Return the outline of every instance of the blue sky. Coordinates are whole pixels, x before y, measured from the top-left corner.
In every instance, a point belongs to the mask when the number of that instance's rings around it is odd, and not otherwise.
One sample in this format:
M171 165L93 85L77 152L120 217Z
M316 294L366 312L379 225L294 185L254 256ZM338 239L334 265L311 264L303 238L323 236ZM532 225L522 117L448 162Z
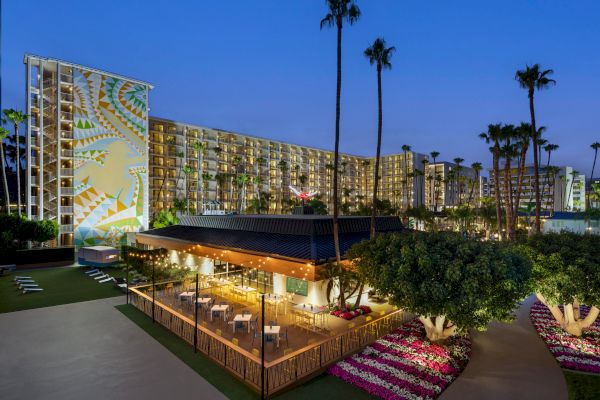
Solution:
M533 62L555 70L556 87L536 95L538 124L548 126L547 140L560 145L554 162L572 165L589 175L593 153L588 145L600 139L598 94L600 90L600 4L594 1L514 0L490 1L445 1L357 0L363 15L355 26L344 28L341 151L370 156L375 152L376 117L376 72L361 53L378 35L397 48L392 60L393 70L383 73L384 110L383 153L399 153L403 143L420 152L440 151L442 160L463 157L467 163L480 160L488 167L491 162L487 146L476 137L490 122L518 123L529 118L526 94L513 79L515 70ZM333 150L335 91L335 31L319 29L319 22L326 12L325 0L197 1L28 1L3 2L2 41L3 106L24 107L24 71L22 61L25 52L63 59L151 82L156 87L151 93L151 115Z

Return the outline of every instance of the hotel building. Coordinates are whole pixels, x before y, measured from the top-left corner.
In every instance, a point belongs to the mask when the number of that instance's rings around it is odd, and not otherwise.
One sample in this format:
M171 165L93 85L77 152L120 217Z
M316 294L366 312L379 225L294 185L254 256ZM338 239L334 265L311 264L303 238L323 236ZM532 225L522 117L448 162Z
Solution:
M26 54L24 60L26 72L27 154L27 214L30 218L56 220L61 228L58 244L83 246L104 243L113 244L126 233L148 229L152 215L183 201L187 214L200 214L208 207L230 212L247 213L254 198L263 200L263 214L289 214L294 204L294 195L289 187L315 192L331 212L333 200L333 167L334 153L330 151L149 116L148 111L150 83L55 59ZM424 204L425 182L422 169L427 156L414 152L382 156L379 196L400 210ZM340 154L339 177L339 193L342 209L351 212L362 202L369 202L373 186L374 158Z
M476 207L480 204L480 198L487 196L487 178L479 175L473 168L462 166L457 170L458 164L447 162L439 162L434 164L427 164L425 168L425 191L424 196L425 206L432 211L440 211L446 208L453 207L462 204L469 204Z
M585 176L579 173L571 167L567 166L558 167L557 173L546 172L542 166L539 173L541 204L541 210L548 213L566 211L584 211L586 207ZM527 209L529 204L535 203L534 176L534 169L532 165L528 165L523 176L523 188L520 200L519 209ZM518 178L518 168L513 168L511 172L511 183L512 190L516 190ZM495 188L493 172L490 169L490 196L495 196ZM500 173L500 189L501 199L504 200L504 175L502 170Z

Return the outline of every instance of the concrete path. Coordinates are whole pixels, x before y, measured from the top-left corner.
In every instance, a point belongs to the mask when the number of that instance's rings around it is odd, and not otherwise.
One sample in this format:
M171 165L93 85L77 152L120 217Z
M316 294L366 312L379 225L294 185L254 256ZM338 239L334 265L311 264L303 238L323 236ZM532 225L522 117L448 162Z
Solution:
M440 396L439 400L491 399L566 400L568 397L566 383L562 372L543 342L538 336L529 318L529 309L536 299L531 295L517 311L517 319L511 324L507 324L495 322L491 323L486 332L477 332L472 335L473 345L471 358L465 370L455 382Z
M0 396L3 400L16 399L129 399L225 399L226 397L136 325L113 307L118 304L122 304L124 299L120 297L10 313L0 315Z

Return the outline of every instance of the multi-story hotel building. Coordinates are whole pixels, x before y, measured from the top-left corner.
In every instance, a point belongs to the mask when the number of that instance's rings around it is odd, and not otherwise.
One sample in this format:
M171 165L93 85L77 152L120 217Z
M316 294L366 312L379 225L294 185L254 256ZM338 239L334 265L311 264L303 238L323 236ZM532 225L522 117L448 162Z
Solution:
M290 213L294 197L290 185L300 190L316 192L331 211L333 200L333 152L284 142L148 116L148 94L152 87L149 83L55 59L26 54L24 60L26 72L27 154L27 213L30 218L56 220L60 227L59 244L90 245L115 241L125 233L146 229L152 216L160 210L183 204L189 214L202 213L208 206L230 212L248 212L254 199L261 198L264 209L260 212L273 214ZM411 151L382 157L379 196L400 210L423 205L425 191L423 167L426 156ZM369 202L373 186L374 158L340 154L339 193L341 207L349 212L354 211L360 201Z
M571 167L567 166L558 167L556 171L547 171L541 166L539 174L541 202L541 211L550 213L558 211L584 211L586 207L585 176L579 173ZM526 211L535 201L534 178L534 169L532 165L527 165L525 171L523 178L523 187L520 201L519 208ZM513 191L516 190L518 177L518 168L513 168L511 172L511 186ZM505 186L503 170L500 173L500 191L502 202L504 199ZM495 191L494 176L490 169L490 196L495 196Z
M473 168L462 166L459 169L457 164L448 162L439 162L425 165L425 192L424 196L425 206L432 211L440 211L445 208L452 207L463 204L469 204L473 206L479 206L481 198L486 196L487 192L487 179L476 172Z

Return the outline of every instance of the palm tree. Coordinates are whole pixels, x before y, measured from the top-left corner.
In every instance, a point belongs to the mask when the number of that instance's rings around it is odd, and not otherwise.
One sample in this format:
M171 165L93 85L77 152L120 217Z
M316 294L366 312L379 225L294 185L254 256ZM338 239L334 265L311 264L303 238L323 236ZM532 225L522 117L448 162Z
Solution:
M501 148L501 154L505 161L504 168L504 203L506 218L506 227L508 239L512 241L515 237L515 218L513 218L514 211L513 210L512 187L512 168L511 163L513 158L518 156L518 150L512 140L515 136L515 129L513 125L505 125L502 129L502 138L504 142L503 146Z
M237 185L240 190L240 194L239 192L238 197L239 212L242 213L246 210L246 188L247 184L252 180L249 175L245 173L240 173L242 174L237 175L236 180Z
M472 199L475 186L475 185L479 185L480 175L481 172L483 168L481 163L479 162L475 162L471 164L471 168L475 171L476 176L474 182L471 187L468 199L467 204L470 204Z
M10 201L9 196L8 183L6 175L6 167L4 147L4 140L11 134L8 130L0 126L0 161L2 165L2 172L4 195L5 205L7 214L10 214Z
M500 142L502 135L502 124L490 124L488 127L488 131L480 134L479 137L487 143L492 145L490 149L493 159L493 169L492 173L494 178L495 194L495 198L496 216L498 235L502 236L502 214L501 209L500 188L499 177L500 179L499 163L501 152Z
M571 176L571 182L568 195L565 200L566 201L568 202L570 198L575 180L576 176L579 175L579 171L575 170L572 170L570 174ZM574 210L575 206L575 204L572 205L574 206L570 209L573 210Z
M406 145L402 145L404 168L404 176L405 174L403 186L406 200L406 209L410 208L409 201L408 179L408 161L407 163L408 154L411 150L411 146L404 144Z
M331 188L332 186L333 175L334 165L331 163L327 163L325 166L326 171L327 169L328 174L327 179L328 177L328 187ZM333 202L333 198L332 191L330 188L329 196L332 203Z
M186 208L186 213L189 214L189 201L190 183L189 185L190 176L196 172L195 169L188 165L187 165L183 167L182 172L184 173L185 177L186 192L185 199L186 203L185 210Z
M288 166L286 161L284 160L280 160L277 165L279 169L281 174L280 187L280 195L281 211L283 214L285 200L284 197L285 178L285 174L288 169Z
M377 77L378 99L378 119L377 142L374 175L373 204L377 204L377 195L379 176L379 171L382 135L382 96L381 75L382 69L391 69L392 66L390 62L392 54L395 50L395 47L387 47L384 38L377 38L370 47L364 51L364 55L368 58L371 65L376 65ZM371 225L371 238L375 237L375 224L376 208L372 206Z
M21 219L21 189L20 166L20 156L19 133L19 125L27 120L28 116L22 112L14 109L4 109L3 112L5 116L9 121L13 123L15 137L16 157L17 162L16 166L17 190L17 199L18 215Z
M548 78L553 74L553 70L549 69L541 71L539 64L535 64L531 66L526 65L526 69L516 71L515 78L518 82L521 88L528 90L529 107L531 122L531 131L534 153L534 184L536 209L535 226L535 230L538 234L541 229L540 217L541 211L541 203L539 181L538 131L536 127L534 100L534 94L535 90L540 90L548 88L551 84L556 84L555 80Z
M461 187L462 186L460 181L461 177L460 173L462 169L461 163L465 161L464 160L463 158L458 157L453 159L453 160L456 165L455 169L456 173L455 177L456 183L456 189L458 197L458 205L461 205L462 200L461 197L462 192Z
M198 164L198 168L199 176L201 180L200 185L202 189L201 190L202 204L204 201L204 189L203 191L204 183L204 172L203 167L204 161L204 157L206 150L206 144L200 141L195 141L192 145L192 149L197 152Z
M368 184L368 179L367 169L370 164L370 160L364 160L362 161L362 165L364 172L364 187L363 196L366 196Z
M518 141L514 144L520 149L518 161L517 184L515 199L515 206L513 220L513 226L516 222L519 208L525 170L526 156L531 139L531 131L529 123L522 123L519 127L515 129L514 133L515 139ZM543 126L539 129L545 128Z
M202 182L201 191L202 189L201 195L203 207L206 202L206 194L209 180L213 179L213 177L210 173L206 172L205 171L202 175Z
M595 142L590 145L590 146L594 151L594 156L592 168L590 176L590 184L593 182L594 172L597 159L598 151L600 148L600 142ZM589 203L590 199L586 195L587 207L585 208L589 208Z
M337 75L336 98L335 135L333 187L334 196L333 201L333 231L336 259L338 263L341 261L340 246L339 247L338 206L338 179L337 174L339 158L340 115L341 86L342 76L341 72L342 44L342 34L343 22L345 21L350 25L354 24L360 17L360 11L353 0L327 0L328 10L328 14L320 21L320 28L329 27L337 27Z
M437 211L437 184L438 182L437 175L434 179L433 191L434 193L434 212ZM439 158L440 153L437 151L433 151L429 153L432 158L434 164L436 164L436 160L438 156ZM434 174L435 172L435 166L434 168Z
M549 143L544 146L544 150L547 154L547 161L545 169L544 167L545 175L545 182L542 187L542 197L545 196L545 188L546 186L550 187L550 178L549 180L550 175L548 169L550 166L551 154L557 150L558 150L559 146L560 145L552 144ZM540 157L541 159L541 154Z

